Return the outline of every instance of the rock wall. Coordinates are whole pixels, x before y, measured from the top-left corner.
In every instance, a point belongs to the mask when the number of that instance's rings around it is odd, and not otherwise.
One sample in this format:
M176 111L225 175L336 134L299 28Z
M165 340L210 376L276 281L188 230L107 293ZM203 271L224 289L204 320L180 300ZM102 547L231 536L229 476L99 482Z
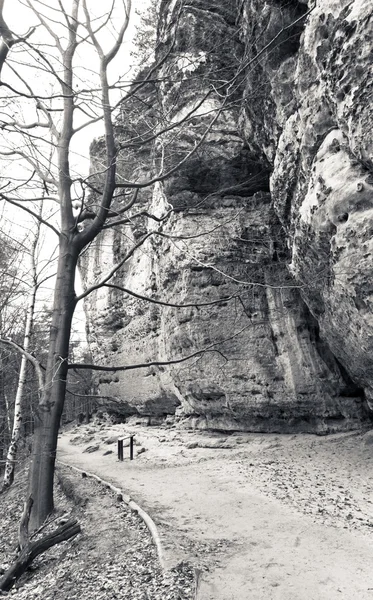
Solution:
M134 415L156 418L175 413L180 425L227 430L329 432L357 427L369 414L369 404L373 399L372 233L373 229L371 90L372 84L372 9L365 1L319 0L313 9L304 2L275 0L191 1L181 9L180 1L164 0L161 6L158 58L168 53L158 72L159 87L143 91L142 103L124 107L118 125L118 137L135 139L130 119L136 123L136 140L146 139L146 130L156 117L164 129L186 118L182 125L163 134L152 147L140 144L128 152L122 174L131 178L148 175L150 161L167 171L186 157L198 139L204 142L176 172L141 196L140 205L157 218L134 218L124 230L109 231L85 256L82 265L85 281L92 282L113 262L119 260L143 232L155 231L114 278L129 291L154 300L150 303L116 289L103 288L89 298L86 305L93 358L111 365L176 360L205 349L203 353L175 365L129 371L99 378L101 394L111 397L108 405L125 416ZM94 162L100 154L99 144L94 148ZM144 103L144 94L153 99Z

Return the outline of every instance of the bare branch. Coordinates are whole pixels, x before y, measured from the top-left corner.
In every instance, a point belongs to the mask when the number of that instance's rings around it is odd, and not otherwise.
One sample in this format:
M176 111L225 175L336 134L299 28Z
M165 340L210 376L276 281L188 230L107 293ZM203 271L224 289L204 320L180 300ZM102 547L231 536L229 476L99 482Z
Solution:
M168 126L155 132L154 134L144 139L139 136L132 139L128 142L123 143L119 144L119 150L128 149L136 147L137 148L139 144L144 145L150 143L164 134L169 132L176 128L180 127L183 124L188 122L191 118L195 116L197 110L202 106L212 93L212 90L209 90L195 106L189 111L186 114L183 118L177 121L173 122ZM137 138L140 142L135 142ZM200 112L198 116L201 116Z
M116 41L112 48L104 57L104 62L107 66L116 56L123 41L124 34L128 27L130 17L131 9L131 0L123 1L125 13L125 18Z
M2 86L8 89L14 93L16 98L22 97L29 99L35 99L35 94L28 94L19 90L18 90L11 85L3 81L0 81L0 87ZM72 93L67 94L59 94L39 95L37 96L39 100L48 100L59 99L74 98L76 94Z
M75 298L75 303L79 302L93 292L101 287L110 280L117 271L123 266L125 262L131 258L135 251L144 244L144 242L155 232L149 232L136 244L132 247L121 261L115 265L103 279L99 282L91 286L81 294Z
M20 345L13 341L9 339L0 338L0 343L7 345L15 349L20 353L27 358L27 359L34 367L37 374L38 379L39 383L39 392L41 393L44 389L44 377L42 367L38 360L31 354L23 349Z
M139 217L146 217L159 223L164 222L174 211L174 209L170 209L163 217L158 217L152 214L147 211L143 211L134 214L129 217L108 223L103 226L103 229L107 229L117 225L126 224L132 224L133 220Z
M139 190L135 190L129 203L120 209L111 211L108 212L107 219L117 217L126 212L134 205L137 200L138 196ZM85 222L83 221L87 220L92 220L97 217L97 213L90 209L82 210L77 219L77 223ZM101 194L96 188L87 182L84 182L89 188L93 189L96 193ZM117 195L115 198L116 199L121 196ZM79 182L83 183L83 179ZM112 223L113 225L118 223Z
M273 285L269 283L265 283L252 281L247 281L238 279L221 270L211 263L206 263L200 260L194 255L184 246L183 251L189 256L198 264L207 269L210 269L220 274L226 279L243 286L248 287L259 287L269 289L299 289L304 288L304 284L293 284L289 285L285 284L277 285ZM160 232L153 232L157 235L165 237L170 237ZM172 241L176 248L180 249L174 241Z
M60 235L58 230L49 222L45 220L39 215L27 207L11 199L4 195L5 194L0 193L0 198L1 198L7 202L23 210L32 216L40 222L48 227L58 236Z
M36 29L33 26L23 37L15 37L4 20L3 13L4 8L5 0L0 0L0 34L1 38L0 51L0 75L3 65L4 65L11 47L28 39Z
M80 533L81 529L76 519L69 519L67 522L61 525L53 532L48 534L42 538L28 544L21 552L19 556L2 577L0 580L0 590L4 591L8 591L12 588L14 584L26 570L35 558L51 547L59 543L70 539Z
M282 35L285 32L292 29L296 24L302 21L307 18L312 11L316 8L317 0L313 5L308 11L292 22L288 25L282 28L262 49L253 57L249 60L243 63L240 69L236 72L234 77L227 83L231 85L237 80L237 77L257 60L263 54L268 50L271 50L276 43L276 42Z
M175 303L162 301L145 295L142 295L126 288L115 284L111 284L105 283L102 287L106 287L119 290L129 295L144 301L158 305L169 307L180 308L194 308L205 307L225 303L233 299L239 298L238 294L222 297L214 301L204 302L200 303L198 302L194 302L182 304Z
M221 114L224 108L224 102L223 104L217 112L217 113L206 128L203 134L198 142L194 144L193 148L189 151L183 159L176 165L164 174L160 173L157 176L150 180L141 182L134 182L116 183L116 188L142 188L151 186L155 183L163 181L169 177L179 169L196 151L203 143L211 130L213 126Z
M49 128L49 123L36 121L32 123L26 124L24 124L18 121L13 120L13 121L6 122L8 121L0 121L0 128L4 130L8 128L9 127L14 127L20 129L26 130L31 129L38 127Z
M10 157L16 155L22 157L25 161L29 163L33 169L39 176L41 180L52 185L57 186L56 180L50 177L40 168L40 164L36 162L29 156L20 150L11 150L13 151L4 152L0 151L0 156Z
M95 33L92 28L91 19L89 11L87 7L86 0L83 0L83 8L86 19L86 27L88 31L93 44L101 60L103 60L104 56L104 53L100 44L99 43Z
M26 3L36 16L45 29L50 35L53 39L61 55L63 54L63 49L61 45L59 36L54 32L43 17L39 11L35 9L34 3L29 0L26 0Z
M182 363L186 361L209 352L214 352L221 353L216 347L223 344L228 341L237 337L251 326L251 324L246 326L231 336L222 340L210 344L204 348L179 359L173 359L166 361L153 361L129 365L117 366L107 366L90 364L80 363L72 363L68 365L68 369L88 369L98 371L112 372L132 370L136 369L153 367L154 366L165 366Z

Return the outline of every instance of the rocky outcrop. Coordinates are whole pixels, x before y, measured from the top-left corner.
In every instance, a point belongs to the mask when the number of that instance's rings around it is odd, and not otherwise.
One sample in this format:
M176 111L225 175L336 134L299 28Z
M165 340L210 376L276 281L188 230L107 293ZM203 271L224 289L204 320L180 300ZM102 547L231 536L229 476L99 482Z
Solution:
M298 110L286 120L280 137L272 180L273 195L279 212L283 217L292 251L291 269L297 279L303 283L303 296L319 323L321 335L328 343L333 353L348 370L349 374L364 389L368 403L373 401L373 289L372 285L373 265L373 209L372 66L372 48L373 36L372 7L363 2L345 2L319 3L309 18L296 68L294 91ZM283 183L286 173L292 173L293 190ZM292 207L286 216L286 206Z
M356 427L367 415L373 392L372 237L373 211L371 109L372 9L363 1L330 0L316 3L253 0L208 2L191 1L181 10L179 1L163 0L161 8L159 53L169 53L158 74L160 83L154 101L123 108L118 137L136 139L123 167L125 176L143 177L152 159L156 170L170 171L181 160L182 166L140 199L152 217L134 219L125 230L110 232L86 254L82 265L87 283L95 279L107 266L119 260L144 231L155 231L117 274L115 281L138 297L113 288L102 288L87 300L91 350L97 361L120 364L175 360L206 350L187 361L169 366L129 371L99 378L101 394L112 397L111 406L124 415L162 416L175 413L181 425L231 430L328 432ZM155 117L166 131L172 123L183 122L179 127L165 132L150 149L141 144ZM135 135L130 125L134 116L144 115ZM188 160L183 161L199 139L201 143ZM152 298L152 304L137 296Z

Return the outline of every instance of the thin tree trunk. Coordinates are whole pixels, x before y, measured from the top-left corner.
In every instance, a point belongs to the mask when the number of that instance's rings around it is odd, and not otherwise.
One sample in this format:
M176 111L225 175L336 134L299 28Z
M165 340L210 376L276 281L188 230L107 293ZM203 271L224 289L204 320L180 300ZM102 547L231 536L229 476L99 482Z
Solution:
M78 252L69 236L61 233L60 240L60 248L49 344L49 348L44 391L36 414L31 466L29 484L29 493L34 499L30 520L30 528L38 529L53 509L53 482L59 426L64 404L68 366L68 357L71 325L76 303L74 283Z
M4 446L6 446L10 437L10 433L12 429L12 425L10 415L10 408L8 398L5 391L4 378L4 371L3 356L4 355L0 354L0 393L4 401ZM3 334L2 331L3 329L1 319L1 312L0 314L0 334L2 338Z
M13 424L11 438L7 454L6 463L3 481L3 488L8 488L13 483L19 443L22 433L23 411L24 413L23 400L24 388L26 383L27 367L28 358L23 353L22 355L14 408ZM40 231L40 223L38 223L32 244L30 254L32 289L29 298L27 310L23 346L24 350L28 352L32 335L35 309L35 302L38 285L37 277L36 254ZM42 203L40 209L40 214L42 211Z
M9 437L12 429L11 422L10 410L10 406L7 394L6 395L5 390L3 394L6 413L6 417L7 431ZM1 364L0 368L2 371L3 367Z

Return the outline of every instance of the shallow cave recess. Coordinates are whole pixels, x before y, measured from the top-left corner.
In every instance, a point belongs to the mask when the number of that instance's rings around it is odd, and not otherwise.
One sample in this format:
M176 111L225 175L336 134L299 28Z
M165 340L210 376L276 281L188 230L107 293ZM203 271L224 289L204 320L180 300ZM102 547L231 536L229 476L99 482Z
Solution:
M305 310L307 313L307 321L310 334L310 340L314 343L319 355L332 372L337 366L343 385L339 391L339 396L347 398L360 398L361 400L365 400L365 393L363 388L353 381L346 368L342 364L338 358L333 354L328 345L320 336L320 331L319 324L306 305L305 306Z
M268 0L264 3L274 7L269 14L269 20L267 24L267 30L262 32L268 35L261 36L264 44L270 44L270 55L268 58L268 64L273 68L277 67L288 58L297 54L299 50L302 34L304 29L305 21L302 17L308 12L309 8L306 2L301 2L297 0ZM271 18L277 13L277 18L276 22ZM274 42L274 46L271 48L271 38Z
M365 398L365 394L364 389L355 383L351 378L345 367L341 363L335 356L335 360L338 366L341 375L345 385L345 387L340 390L340 395L343 397L353 397L357 398L358 397L364 400Z
M227 196L234 197L250 197L259 192L269 193L269 181L271 170L270 166L252 155L247 148L242 148L240 152L228 159L222 156L206 156L203 161L197 156L191 158L183 167L178 170L177 177L171 178L164 184L167 197L171 198L175 211L182 211L198 208L202 210L207 209L216 204L216 199Z

